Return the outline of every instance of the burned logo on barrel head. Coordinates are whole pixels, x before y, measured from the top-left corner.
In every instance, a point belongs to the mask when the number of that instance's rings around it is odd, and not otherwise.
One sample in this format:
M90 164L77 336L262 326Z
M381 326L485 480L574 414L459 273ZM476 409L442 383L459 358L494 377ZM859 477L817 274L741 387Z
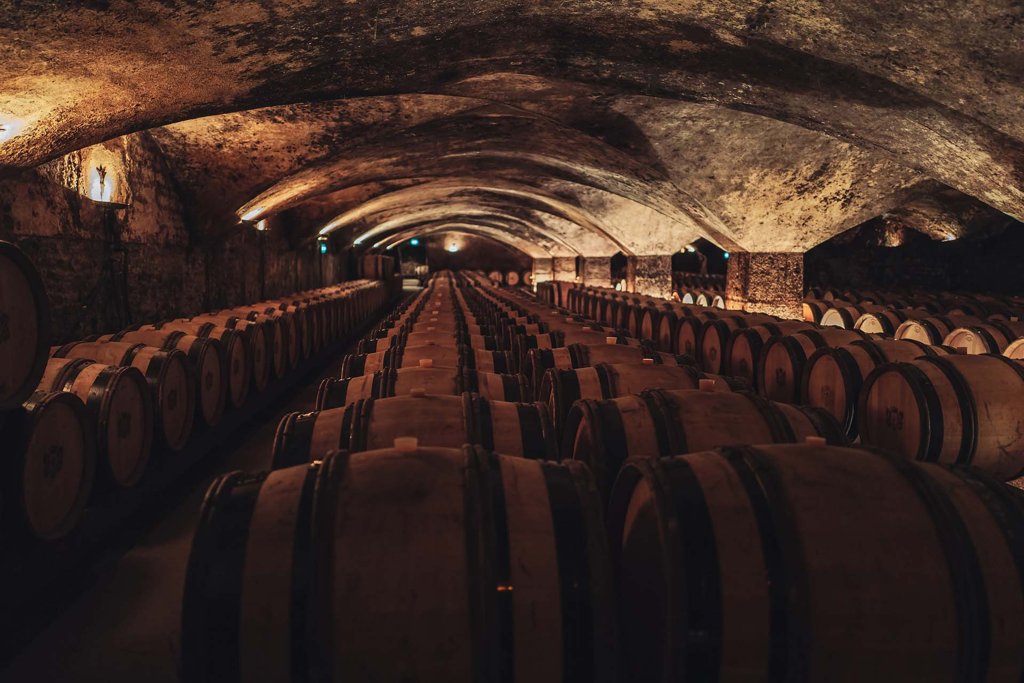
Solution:
M63 446L59 444L55 444L50 447L43 457L43 474L46 479L54 479L62 469L64 457Z
M891 429L898 431L902 430L904 422L904 415L903 411L896 407L888 407L885 412L885 425Z

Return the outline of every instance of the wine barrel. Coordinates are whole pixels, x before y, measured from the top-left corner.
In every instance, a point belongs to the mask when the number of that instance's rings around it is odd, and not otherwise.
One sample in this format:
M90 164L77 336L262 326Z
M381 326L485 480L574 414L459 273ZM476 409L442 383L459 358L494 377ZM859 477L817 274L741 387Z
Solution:
M382 339L363 339L357 344L356 353L370 353L403 346L415 346L434 345L455 347L459 345L464 345L481 350L499 350L499 340L494 337L478 335L472 335L461 330L454 331L430 329L422 332L405 332Z
M513 372L513 360L509 352L499 351L476 350L464 345L457 346L432 345L396 347L367 354L349 354L343 358L340 377L350 377L373 373L387 368L422 367L464 368L503 374Z
M984 320L968 316L944 316L936 315L927 317L915 317L909 318L900 324L894 336L895 339L910 339L931 345L942 345L945 339L955 328L983 324Z
M524 270L521 275L521 281L525 286L529 287L533 287L534 283L534 279L533 272L529 270Z
M790 335L770 338L764 343L758 363L757 376L757 384L759 392L771 400L787 403L796 403L800 401L801 380L807 359L817 348L841 346L856 340L866 338L865 334L859 331L836 328L822 328L801 331Z
M573 344L568 346L554 349L534 349L529 352L524 370L535 391L540 388L545 373L550 369L571 369L591 366L600 363L624 364L685 365L695 365L692 357L653 351L649 348L614 344Z
M90 416L99 463L97 481L109 487L126 488L136 485L145 473L152 449L154 422L152 399L144 376L135 367L119 367L96 363L85 359L51 358L39 386L39 392L65 391L73 394L81 400Z
M808 359L803 373L801 395L804 403L827 411L837 419L850 439L856 438L858 429L857 404L864 379L877 367L886 363L908 361L924 356L948 355L948 351L944 347L931 346L912 340L897 340L877 338L855 340L847 345L833 348L827 347L817 349Z
M832 308L835 301L821 299L823 300L803 300L802 307L803 320L808 323L819 324L825 312Z
M52 541L65 537L77 527L91 492L96 468L94 431L84 405L77 396L64 392L35 392L20 408L8 414L0 438L4 451L0 463L0 486L3 490L4 524L11 533L5 540L18 538Z
M857 304L844 303L834 305L821 316L819 323L822 327L838 327L844 329L854 329L857 322L861 317L869 313L887 311L886 307L867 303Z
M764 323L734 330L730 335L724 354L725 362L721 373L743 380L752 388L757 388L757 377L756 368L765 342L771 337L791 334L808 329L814 329L814 324L800 321L781 321Z
M911 362L886 364L873 371L865 380L859 402L859 421L861 438L864 444L883 448L912 459L953 464L970 464L1006 481L1024 475L1024 433L1019 427L1024 409L1024 365L1000 355L954 355L920 358Z
M0 411L16 409L33 393L46 367L50 342L50 321L49 302L41 279L29 260L14 244L0 240Z
M227 329L240 333L246 341L251 363L251 376L252 388L257 392L263 392L269 384L273 362L271 349L273 338L265 324L245 320L236 316L224 315L202 315L192 318L190 322L203 324L210 323L220 328Z
M237 315L250 322L264 325L264 329L267 330L267 346L272 376L277 379L283 378L294 364L289 344L289 330L283 319L274 317L255 311L250 311L246 309L234 309L227 312L231 315ZM196 320L203 320L205 316L193 318Z
M501 284L503 278L500 271L495 270L489 272L488 275L489 280L494 284L497 285Z
M1024 337L1024 322L1016 321L999 321L991 320L981 324L964 327L958 327L948 334L943 343L947 346L962 350L969 354L978 354L987 353L1000 354L1013 342L1020 338Z
M215 481L205 497L188 564L182 614L181 679L191 682L327 680L348 681L548 681L614 683L617 658L611 583L601 507L588 472L576 463L557 464L502 456L471 446L454 449L404 447L328 455L322 463L285 469L254 477L233 471Z
M705 382L704 386L715 391L730 391L747 387L730 379L701 372L691 365L651 364L619 364L599 363L592 366L573 369L551 369L546 372L540 384L536 399L548 407L557 434L561 435L563 426L570 409L577 400L586 399L597 400L615 398L641 392L645 389L697 389Z
M340 446L356 452L381 448L396 436L414 436L424 445L453 448L465 443L475 444L510 455L542 459L556 459L558 454L554 431L546 411L540 404L493 401L468 392L458 396L421 394L379 399L361 399L344 407L310 413L291 413L282 418L277 428L272 451L273 469L309 462Z
M184 447L192 431L195 409L195 386L187 358L180 350L165 351L154 347L126 342L72 342L57 349L53 356L59 358L87 359L100 363L122 367L135 367L145 376L152 396L156 415L156 438L174 452Z
M508 286L513 287L520 285L520 276L518 272L513 270L509 270L505 275L505 282Z
M243 405L249 393L253 378L253 369L250 362L250 350L249 338L243 333L209 323L205 323L176 320L138 328L142 331L151 330L176 331L202 338L207 338L219 341L222 348L227 380L226 397L232 407L237 408Z
M100 337L97 341L121 341L144 344L166 350L176 349L186 354L193 369L192 377L196 380L196 400L197 416L206 426L215 426L222 418L226 407L227 393L227 369L222 346L217 340L174 331L148 330L124 331L114 335Z
M720 374L724 371L726 362L726 350L733 331L759 324L772 323L778 320L773 316L769 316L758 314L724 314L719 318L706 320L702 323L698 336L700 366L704 371L716 374Z
M315 409L320 410L342 407L359 399L374 399L408 395L416 390L431 394L460 395L465 392L472 392L492 400L515 402L530 400L531 393L524 376L519 374L499 374L467 369L409 367L405 368L384 370L372 374L346 378L326 378L319 385Z
M893 337L897 328L909 317L919 315L927 316L929 313L916 310L885 308L879 310L866 312L859 316L853 325L853 329L859 330L869 334L875 334Z
M977 472L907 462L897 457L868 451L807 444L725 448L659 460L633 461L625 466L616 484L608 513L610 547L616 574L624 668L621 680L658 682L751 680L863 682L868 681L1020 681L1024 635L1024 544L1024 504L1021 496Z
M819 409L774 403L748 391L723 392L708 390L670 390L652 389L639 394L600 401L580 400L568 412L562 436L561 458L581 460L590 467L603 493L607 495L622 464L629 458L657 458L733 444L802 442L808 436L822 436L831 444L846 445L846 438L834 417Z

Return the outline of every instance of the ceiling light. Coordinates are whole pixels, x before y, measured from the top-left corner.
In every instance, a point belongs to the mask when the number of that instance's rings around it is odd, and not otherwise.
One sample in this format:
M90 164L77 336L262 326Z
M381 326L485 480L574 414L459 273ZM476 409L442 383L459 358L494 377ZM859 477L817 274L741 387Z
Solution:
M411 246L419 246L420 242L418 238L412 238L409 242Z
M685 248L687 252L691 253L695 253L696 252L696 248L691 244L692 245L687 245Z
M267 223L266 218L257 222L255 226L258 231L266 231L267 227Z
M10 120L6 121L0 121L0 143L3 143L17 135L21 130L23 126L21 122Z
M447 252L453 253L457 252L459 248L458 245L454 244L450 244L447 248Z
M723 258L727 260L730 258L730 254L728 251L724 251L726 252L723 252Z
M241 216L241 221L252 221L265 211L263 207L255 207L247 212Z
M957 238L955 234L951 233L947 233L943 238L943 241L948 242L953 241Z

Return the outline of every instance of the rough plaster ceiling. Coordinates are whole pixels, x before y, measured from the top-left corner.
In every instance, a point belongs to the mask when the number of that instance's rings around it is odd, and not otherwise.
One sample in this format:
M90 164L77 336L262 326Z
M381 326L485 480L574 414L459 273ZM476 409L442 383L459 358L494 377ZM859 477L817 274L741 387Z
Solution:
M595 252L666 253L701 235L733 250L802 251L876 214L889 213L932 235L967 234L995 209L1020 219L1024 214L1024 124L1018 112L1024 97L1024 7L1018 2L921 2L912 6L857 0L749 4L744 2L435 2L218 1L113 1L66 8L43 2L0 2L0 40L10 48L0 89L0 118L19 133L0 145L0 167L30 166L108 138L170 123L150 131L211 230L230 229L239 206L281 211L298 235L311 235L333 217L355 211L363 228L378 219L390 226L485 218L534 239L548 233L548 248ZM474 178L482 188L515 186L516 192L470 191ZM466 185L453 202L452 179Z

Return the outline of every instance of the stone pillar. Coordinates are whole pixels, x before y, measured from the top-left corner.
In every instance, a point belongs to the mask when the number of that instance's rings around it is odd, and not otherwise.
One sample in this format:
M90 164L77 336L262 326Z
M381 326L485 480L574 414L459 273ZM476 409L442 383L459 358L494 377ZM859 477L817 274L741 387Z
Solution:
M553 258L533 258L533 277L534 283L549 281L553 279Z
M728 264L726 280L726 306L731 309L773 314L783 318L801 319L804 282L803 253L791 253L785 252L771 253L732 252Z
M553 257L553 279L561 281L575 281L576 277L576 261L575 257Z
M582 283L586 285L601 287L608 287L613 286L611 278L611 257L595 257L589 256L584 258L582 271L581 275Z
M672 278L671 255L662 256L640 256L630 257L628 270L629 276L627 282L631 291L653 297L670 298L672 294Z

